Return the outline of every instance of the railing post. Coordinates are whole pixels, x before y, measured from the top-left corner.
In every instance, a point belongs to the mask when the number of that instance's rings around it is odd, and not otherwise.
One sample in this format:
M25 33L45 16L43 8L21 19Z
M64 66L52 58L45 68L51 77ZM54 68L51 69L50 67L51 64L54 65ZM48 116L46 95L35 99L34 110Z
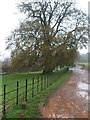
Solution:
M5 114L5 106L6 94L6 85L4 85L4 116Z
M18 107L18 92L19 88L18 90L19 84L18 80L17 83L17 93L16 104Z
M38 75L37 82L37 93L38 95L38 91L39 83L39 77Z
M27 78L26 80L26 88L25 97L25 101L27 101Z
M44 89L46 89L46 76L44 76Z
M43 77L41 75L41 92L43 89Z
M32 80L32 98L34 95L34 77Z

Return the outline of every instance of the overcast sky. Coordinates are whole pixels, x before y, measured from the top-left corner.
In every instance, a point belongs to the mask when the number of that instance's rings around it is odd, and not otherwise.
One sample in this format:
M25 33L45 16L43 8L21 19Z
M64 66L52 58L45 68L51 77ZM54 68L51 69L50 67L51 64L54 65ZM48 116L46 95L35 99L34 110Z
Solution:
M5 50L6 46L5 39L15 27L19 26L19 21L23 18L18 11L16 7L16 4L18 0L0 0L0 54L3 56L0 56L0 60L10 56L10 52L9 50L7 51ZM78 7L83 10L88 14L88 1L90 0L77 0L77 7ZM88 51L84 49L80 52L82 53L86 53Z

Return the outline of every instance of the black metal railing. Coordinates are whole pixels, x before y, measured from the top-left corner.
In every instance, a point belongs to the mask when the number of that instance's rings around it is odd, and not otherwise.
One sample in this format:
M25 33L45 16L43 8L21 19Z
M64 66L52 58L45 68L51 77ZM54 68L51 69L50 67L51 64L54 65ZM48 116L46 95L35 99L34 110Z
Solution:
M1 98L2 96L2 103L0 103L0 106L2 106L2 108L0 108L0 113L3 113L3 115L7 115L5 114L7 113L9 108L15 105L17 105L17 107L22 100L23 100L27 101L29 97L30 98L31 96L31 98L38 94L47 88L58 80L59 79L49 79L49 76L47 75L42 75L38 76L36 79L36 77L34 78L33 76L32 80L25 79L27 80L22 81L18 81L13 83L7 84L4 84L2 88L3 88L3 92L0 96ZM8 90L7 87L11 85L12 85L15 84L13 85L17 87L16 88L11 90ZM68 70L66 68L62 71L64 72L60 71L63 73L64 73ZM11 96L9 94L13 94L12 93L14 94ZM22 83L23 82L23 84L23 85L19 85L22 84ZM8 97L10 96L10 98ZM59 75L60 77L60 74Z

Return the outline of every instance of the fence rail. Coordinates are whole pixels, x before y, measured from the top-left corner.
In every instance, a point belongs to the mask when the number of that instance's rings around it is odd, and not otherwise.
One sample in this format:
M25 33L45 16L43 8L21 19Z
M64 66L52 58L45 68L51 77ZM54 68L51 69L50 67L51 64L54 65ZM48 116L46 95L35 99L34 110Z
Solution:
M3 92L0 96L0 98L1 96L3 100L2 103L2 110L0 110L0 113L3 113L3 115L6 115L8 111L8 109L14 105L17 105L17 107L22 100L23 100L27 101L29 96L30 99L30 97L34 98L33 97L41 92L57 81L59 79L54 79L50 80L48 75L39 75L36 80L33 76L32 80L25 79L27 80L23 81L24 83L24 85L20 86L20 83L22 82L18 81L13 83L8 84L4 84L3 89L4 94ZM7 90L7 86L11 85L15 84L16 84L16 88L12 90L8 91ZM9 98L9 94L10 94L12 93L16 93L12 95L13 96ZM64 74L67 70L66 67L63 71ZM8 99L7 97L8 95ZM21 96L21 100L20 98ZM22 91L24 92L21 92Z

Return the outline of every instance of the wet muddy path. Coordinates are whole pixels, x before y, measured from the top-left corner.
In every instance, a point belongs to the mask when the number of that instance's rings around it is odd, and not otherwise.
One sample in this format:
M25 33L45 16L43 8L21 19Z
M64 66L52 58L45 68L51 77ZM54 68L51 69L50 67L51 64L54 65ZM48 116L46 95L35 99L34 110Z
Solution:
M48 105L45 107L40 108L40 112L41 112L43 118L88 118L88 84L89 86L88 79L88 71L82 69L81 70L79 66L77 67L76 67L72 69L73 71L72 76L71 76L69 81L52 96L49 99Z

